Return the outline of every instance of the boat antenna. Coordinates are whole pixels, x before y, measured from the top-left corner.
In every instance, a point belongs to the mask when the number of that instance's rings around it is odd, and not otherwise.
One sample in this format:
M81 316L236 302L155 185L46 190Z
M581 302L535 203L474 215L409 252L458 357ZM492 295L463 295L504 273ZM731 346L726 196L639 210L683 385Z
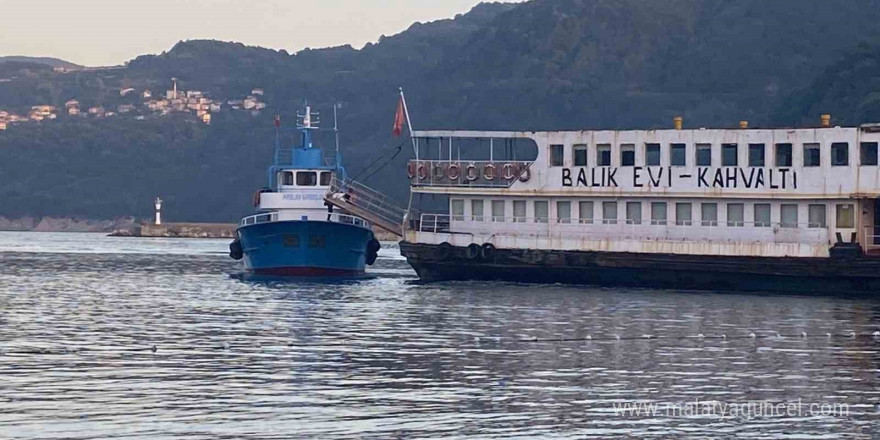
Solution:
M334 101L334 127L333 127L335 138L335 144L336 150L338 153L339 149L339 137L337 119L337 113L338 103Z
M405 98L404 92L402 87L399 87L399 91L402 104L407 124L409 128L411 141L412 142L413 150L418 160L418 150L416 144L416 140L414 134L414 130L410 119L410 115L408 111L407 104Z

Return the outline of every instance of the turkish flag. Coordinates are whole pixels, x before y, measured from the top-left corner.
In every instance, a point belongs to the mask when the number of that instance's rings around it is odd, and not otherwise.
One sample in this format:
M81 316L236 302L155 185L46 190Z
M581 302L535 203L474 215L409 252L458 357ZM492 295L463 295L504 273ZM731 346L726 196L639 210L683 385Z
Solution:
M403 127L405 123L405 113L403 100L402 96L399 100L397 108L395 115L392 133L396 137L401 135Z

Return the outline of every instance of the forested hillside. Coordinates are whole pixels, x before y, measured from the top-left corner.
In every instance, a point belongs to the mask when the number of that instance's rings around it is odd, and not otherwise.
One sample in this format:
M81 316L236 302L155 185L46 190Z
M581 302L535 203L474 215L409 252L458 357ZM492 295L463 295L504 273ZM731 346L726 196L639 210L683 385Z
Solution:
M123 87L164 92L173 76L184 89L197 89L216 97L242 96L255 87L264 88L267 108L258 115L220 111L208 126L191 117L173 114L139 121L120 115L108 119L70 118L14 126L0 134L0 215L75 215L99 218L149 214L153 196L165 197L170 219L231 222L249 210L252 191L263 184L272 146L274 114L283 115L286 143L293 142L293 115L305 100L322 113L328 129L333 102L339 102L343 147L350 174L356 175L374 158L389 154L402 142L389 136L398 85L405 87L416 128L531 129L665 127L680 113L688 126L734 126L743 118L757 125L814 123L819 113L832 112L837 122L880 121L880 1L754 0L536 0L519 4L483 4L456 18L421 24L358 50L348 47L307 50L294 54L238 44L209 41L180 42L164 54L141 56L119 69L59 73L27 63L0 70L0 99L0 109L47 103L60 106L74 97L85 105L115 106L128 101L118 93ZM407 151L367 182L403 199L407 190L403 171Z

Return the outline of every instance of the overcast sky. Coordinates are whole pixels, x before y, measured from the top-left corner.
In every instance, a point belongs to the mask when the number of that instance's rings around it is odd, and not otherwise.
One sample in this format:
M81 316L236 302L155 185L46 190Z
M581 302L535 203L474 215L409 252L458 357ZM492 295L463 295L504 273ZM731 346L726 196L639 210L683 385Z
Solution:
M157 53L170 49L178 40L195 39L214 39L239 42L294 52L307 47L314 48L350 44L358 48L382 35L390 35L401 32L417 21L422 22L451 17L470 10L479 0L0 0L0 55L50 56L89 66L122 64L140 54Z

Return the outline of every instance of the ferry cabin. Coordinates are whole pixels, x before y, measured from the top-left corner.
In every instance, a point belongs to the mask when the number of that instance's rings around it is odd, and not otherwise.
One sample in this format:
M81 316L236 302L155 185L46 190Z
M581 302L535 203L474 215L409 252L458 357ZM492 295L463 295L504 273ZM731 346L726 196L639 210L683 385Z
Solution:
M445 144L432 159L425 159L426 149L408 167L413 193L448 195L448 211L440 213L424 213L410 219L405 242L430 245L448 243L456 247L490 244L495 248L699 255L775 257L829 257L834 246L848 246L865 255L880 249L877 231L880 220L880 167L877 162L880 125L832 128L824 118L822 127L791 129L724 129L680 129L680 119L673 130L511 132L453 131L423 131L414 133L419 145ZM456 144L478 137L496 145L511 139L533 141L535 150L533 161L495 160L492 149L483 160L462 160Z

